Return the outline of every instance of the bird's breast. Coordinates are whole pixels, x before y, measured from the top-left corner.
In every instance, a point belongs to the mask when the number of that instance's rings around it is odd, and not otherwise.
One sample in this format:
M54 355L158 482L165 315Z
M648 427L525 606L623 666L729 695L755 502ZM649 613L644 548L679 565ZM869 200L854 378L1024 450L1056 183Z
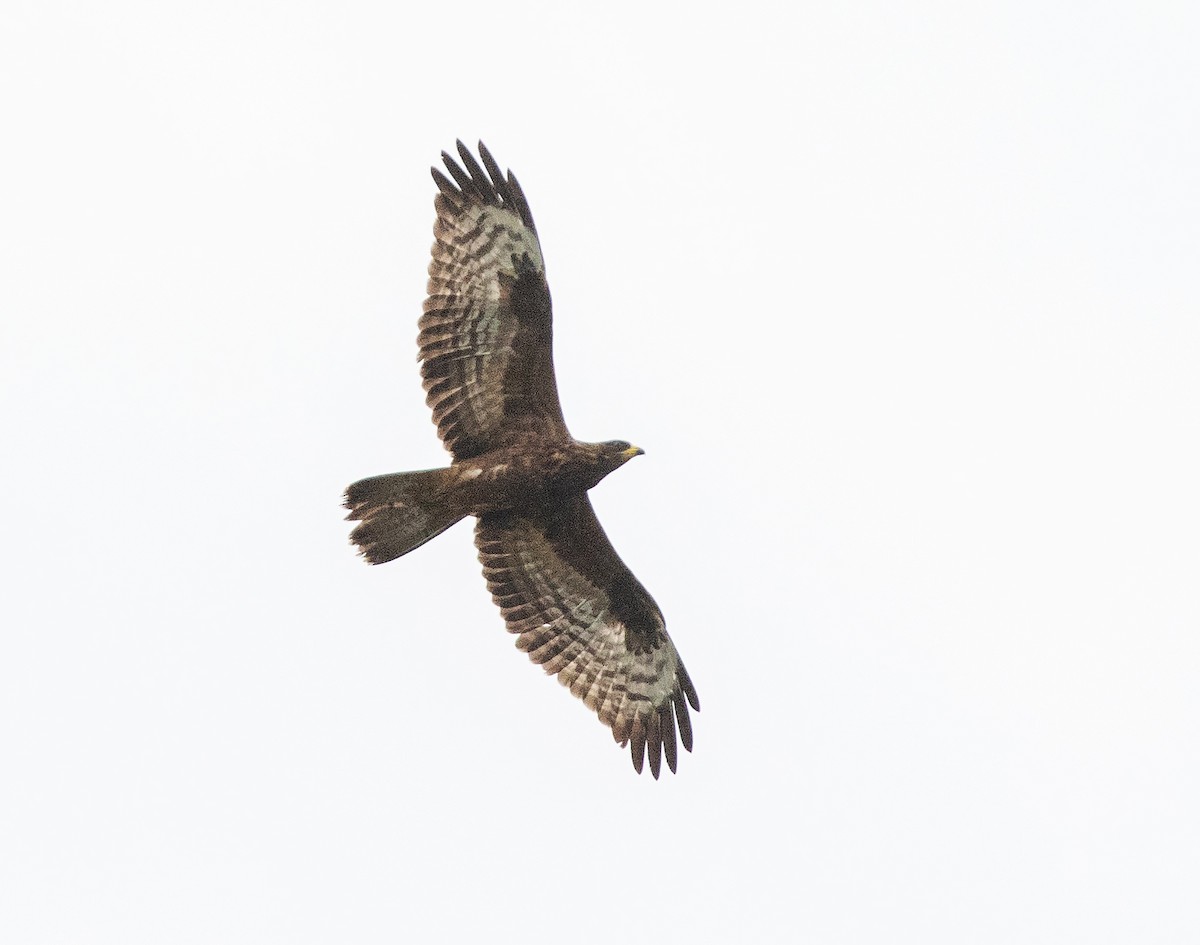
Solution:
M457 504L475 514L541 504L552 500L555 493L565 491L585 491L595 483L590 462L566 449L535 450L508 450L498 454L488 454L458 463L453 468L453 490Z

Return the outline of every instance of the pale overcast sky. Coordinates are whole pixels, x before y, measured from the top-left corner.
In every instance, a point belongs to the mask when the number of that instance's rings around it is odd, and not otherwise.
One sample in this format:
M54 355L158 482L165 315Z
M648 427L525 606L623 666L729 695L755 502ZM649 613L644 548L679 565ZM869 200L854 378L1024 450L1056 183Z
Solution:
M1200 503L1200 287L1200 13L1184 3L531 4L14 2L0 12L0 362L4 587L0 601L0 940L9 943L384 943L409 942L1177 943L1199 939ZM702 698L693 753L657 782L637 774L596 718L517 651L486 591L466 522L398 562L369 569L350 547L339 496L357 477L445 462L420 390L415 344L434 215L430 164L458 138L482 140L521 178L538 224L556 308L556 365L567 422L581 439L629 438L647 451L591 494L614 545L658 600Z

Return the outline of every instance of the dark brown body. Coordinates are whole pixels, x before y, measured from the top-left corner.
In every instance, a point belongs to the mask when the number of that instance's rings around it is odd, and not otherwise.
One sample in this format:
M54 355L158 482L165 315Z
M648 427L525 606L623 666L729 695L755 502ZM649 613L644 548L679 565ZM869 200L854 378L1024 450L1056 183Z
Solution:
M351 537L371 564L392 560L420 546L466 516L509 511L520 514L565 508L614 470L642 451L624 441L585 443L569 438L556 442L533 438L455 462L448 468L375 476L355 483L347 489L346 504L351 511L350 518L361 520Z
M446 495L448 501L466 514L480 515L486 512L538 508L554 503L555 495L576 495L593 487L603 478L627 460L626 455L604 451L606 444L572 441L549 447L542 443L531 443L528 448L497 450L455 463L447 470Z

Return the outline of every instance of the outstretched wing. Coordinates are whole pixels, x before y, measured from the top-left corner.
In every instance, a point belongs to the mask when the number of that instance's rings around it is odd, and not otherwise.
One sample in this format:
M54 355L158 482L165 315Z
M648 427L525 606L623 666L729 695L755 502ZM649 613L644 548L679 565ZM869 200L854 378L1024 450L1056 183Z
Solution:
M658 778L663 753L672 772L677 768L676 726L685 749L692 750L692 735L687 703L699 711L697 693L665 629L664 617L647 591L623 563L608 540L585 492L537 513L496 512L479 516L475 540L489 588L520 648L594 710L621 744L630 743L634 768L640 773L647 750L653 775Z
M431 171L440 191L434 202L437 215L426 303L419 324L421 373L439 435L456 460L462 460L535 434L559 439L567 435L553 370L551 347L551 302L539 243L527 201L511 171L506 178L481 141L479 151L486 173L460 140L457 145L465 170L443 151L442 158L453 182L435 168Z

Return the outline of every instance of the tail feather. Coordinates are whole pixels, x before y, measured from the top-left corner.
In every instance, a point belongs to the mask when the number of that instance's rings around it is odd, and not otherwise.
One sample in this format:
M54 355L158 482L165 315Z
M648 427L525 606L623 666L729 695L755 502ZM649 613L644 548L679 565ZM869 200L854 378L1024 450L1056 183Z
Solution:
M364 558L373 565L398 558L435 537L465 516L465 512L455 509L448 501L443 491L448 470L436 469L424 471L388 474L360 480L346 490L345 505L350 511L347 519L362 521L350 536Z

